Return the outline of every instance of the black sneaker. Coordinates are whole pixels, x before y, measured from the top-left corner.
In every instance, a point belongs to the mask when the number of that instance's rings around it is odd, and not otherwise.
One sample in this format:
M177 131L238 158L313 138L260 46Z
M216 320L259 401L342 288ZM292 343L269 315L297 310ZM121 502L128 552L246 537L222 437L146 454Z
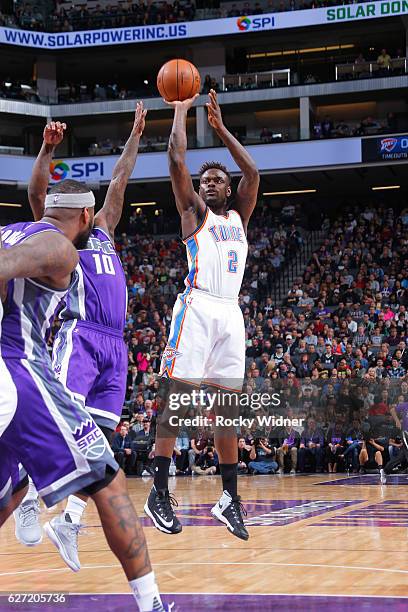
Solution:
M220 499L213 507L211 513L216 519L225 524L230 532L237 537L245 541L249 539L249 534L245 527L242 515L243 513L246 517L247 513L241 502L241 498L239 496L232 498L228 492L224 491Z
M151 519L157 529L165 533L172 534L176 534L182 532L182 526L174 512L172 506L178 506L178 504L174 497L170 495L168 489L158 490L153 486L144 507L144 511Z

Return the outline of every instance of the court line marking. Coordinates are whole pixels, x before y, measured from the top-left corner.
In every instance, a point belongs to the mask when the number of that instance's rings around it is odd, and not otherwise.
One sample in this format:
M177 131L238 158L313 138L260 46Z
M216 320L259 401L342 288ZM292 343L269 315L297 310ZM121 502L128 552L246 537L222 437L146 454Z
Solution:
M387 568L383 568L364 566L349 566L343 565L321 564L289 563L265 562L178 562L177 564L181 566L203 566L207 565L214 566L227 566L231 565L240 566L267 566L317 568L328 568L363 571L370 571L386 573L391 573L408 574L408 570ZM0 573L0 577L7 576L37 574L47 572L67 572L72 571L68 568L43 568L45 569L24 570L13 572L4 572ZM81 570L92 569L106 569L121 568L121 564L115 564L111 565L82 565ZM154 563L154 567L174 567L174 563Z
M299 597L330 597L353 598L367 598L390 599L388 598L397 599L408 599L408 596L378 595L344 595L343 593L335 594L331 594L297 593L241 593L217 592L184 592L178 591L177 593L160 591L160 595L218 595L222 596L227 595L242 596L260 596L265 597L276 596ZM93 593L76 593L70 592L69 595L87 595L91 596L100 595L128 595L132 596L132 593L128 592L115 592Z

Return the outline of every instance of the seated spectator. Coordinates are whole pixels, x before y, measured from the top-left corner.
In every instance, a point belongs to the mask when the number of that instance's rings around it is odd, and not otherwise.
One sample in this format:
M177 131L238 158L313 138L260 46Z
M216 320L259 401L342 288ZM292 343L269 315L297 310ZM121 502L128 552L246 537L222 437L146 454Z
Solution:
M192 472L193 466L194 466L199 455L201 455L205 448L210 445L211 447L210 441L205 431L202 428L197 431L197 434L193 436L190 442L191 447L188 451L189 463L189 468Z
M138 432L134 437L132 443L132 448L136 455L136 474L139 476L144 475L144 471L148 475L153 473L152 465L152 461L149 456L153 446L154 440L151 431L151 422L145 418L143 420L143 429Z
M181 428L175 444L176 454L175 462L176 466L176 474L181 475L189 473L189 462L188 453L190 446L190 442L187 430L185 428Z
M354 473L358 473L360 451L362 447L364 435L360 423L359 419L353 419L352 427L347 430L344 441L345 449L343 453L339 454L339 458L344 460L347 467L351 466Z
M134 468L136 460L136 453L132 448L132 441L126 426L122 425L119 432L115 433L112 440L111 447L118 465L128 474L132 472Z
M312 467L318 472L322 472L323 468L324 447L324 434L321 429L317 429L315 419L311 418L308 421L307 427L302 431L298 455L298 467L300 472L305 472L306 464L307 460L312 460L313 464Z
M343 456L344 448L344 436L342 424L337 421L335 425L329 428L326 437L327 446L326 447L326 459L329 473L333 473L337 472L337 467L338 463L344 455Z
M290 474L295 474L297 465L297 457L300 440L300 434L291 426L286 426L278 429L278 444L279 446L276 452L277 459L279 466L279 473L283 474L286 466L289 470Z
M253 474L275 474L278 468L278 465L275 459L276 455L275 450L270 444L266 437L261 437L253 440L251 446L249 468Z
M246 444L245 437L238 438L238 474L244 474L248 473L248 467L250 460L250 456L251 446Z
M381 474L383 466L383 461L382 452L384 452L384 447L382 446L368 433L364 439L362 448L359 455L359 459L361 471L379 469Z
M208 446L203 449L203 452L196 456L195 464L193 465L192 472L197 475L215 475L217 471L217 467L219 463L217 454L213 446Z

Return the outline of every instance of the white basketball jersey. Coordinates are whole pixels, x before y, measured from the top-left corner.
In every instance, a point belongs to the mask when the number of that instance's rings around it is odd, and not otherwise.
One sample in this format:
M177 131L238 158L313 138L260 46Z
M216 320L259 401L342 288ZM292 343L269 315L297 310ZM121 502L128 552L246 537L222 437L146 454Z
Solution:
M192 287L220 297L237 299L241 288L245 268L248 249L247 241L241 218L238 212L234 210L228 211L227 215L216 215L207 207L203 222L194 233L183 241L186 246L189 272L184 284L188 288Z

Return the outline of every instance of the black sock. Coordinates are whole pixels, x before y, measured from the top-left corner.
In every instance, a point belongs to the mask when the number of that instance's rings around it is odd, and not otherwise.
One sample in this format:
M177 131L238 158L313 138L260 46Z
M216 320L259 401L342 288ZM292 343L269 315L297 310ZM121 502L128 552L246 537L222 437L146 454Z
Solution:
M171 459L167 457L163 456L156 456L154 462L154 485L157 490L166 489L168 488L169 466L170 468Z
M222 478L223 490L227 491L234 499L237 495L237 462L232 464L220 464L220 470Z

